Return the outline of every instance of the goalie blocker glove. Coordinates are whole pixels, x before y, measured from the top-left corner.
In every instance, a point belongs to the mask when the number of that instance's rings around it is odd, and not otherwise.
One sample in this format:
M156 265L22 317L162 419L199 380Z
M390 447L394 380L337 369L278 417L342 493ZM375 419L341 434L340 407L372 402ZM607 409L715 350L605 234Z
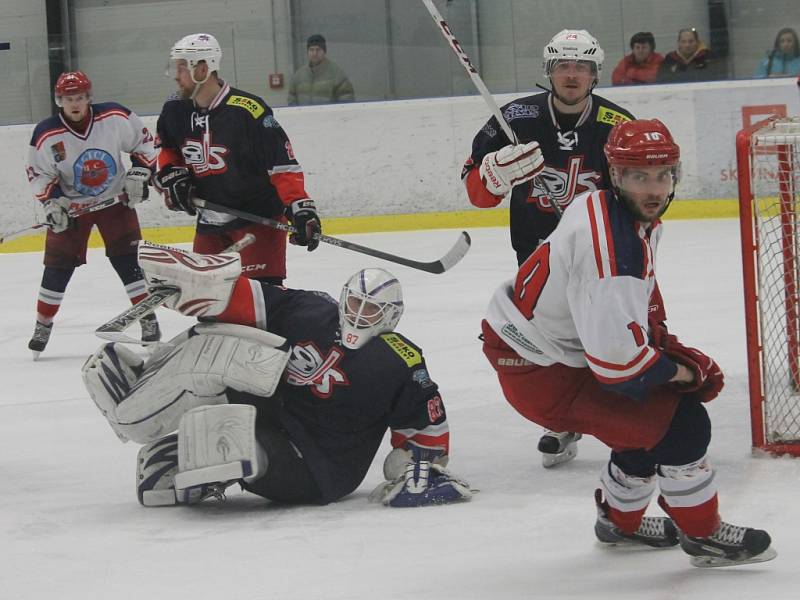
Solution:
M458 479L445 468L448 460L442 448L426 448L408 441L405 448L394 448L387 457L384 463L384 474L387 480L375 488L370 496L370 501L381 502L388 507L413 507L442 504L471 499L473 492L465 481Z
M290 243L302 246L306 246L309 252L315 250L319 244L319 238L314 236L321 234L321 223L313 201L308 198L292 202L289 208L290 215L290 219L297 232L290 235Z
M168 209L175 211L183 211L193 216L197 213L191 201L193 185L189 171L186 167L181 167L172 165L168 165L161 169L156 176L155 182L158 187L165 195L165 202Z

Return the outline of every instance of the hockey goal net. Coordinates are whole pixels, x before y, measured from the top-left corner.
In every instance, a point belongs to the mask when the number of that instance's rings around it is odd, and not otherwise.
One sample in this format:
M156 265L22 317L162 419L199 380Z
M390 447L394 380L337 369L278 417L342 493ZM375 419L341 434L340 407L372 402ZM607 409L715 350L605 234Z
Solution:
M752 440L753 448L776 454L800 455L800 117L790 118L774 118L742 130L737 135L737 164L740 210Z

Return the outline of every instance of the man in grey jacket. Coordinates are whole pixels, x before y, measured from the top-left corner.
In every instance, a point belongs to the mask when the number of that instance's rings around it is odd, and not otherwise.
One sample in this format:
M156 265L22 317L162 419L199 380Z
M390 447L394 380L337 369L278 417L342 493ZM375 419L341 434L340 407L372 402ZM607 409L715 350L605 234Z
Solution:
M315 34L308 37L307 44L308 63L304 65L293 75L289 88L288 102L289 106L323 104L343 102L350 102L354 100L354 92L352 84L343 70L326 56L327 49L325 38L319 34Z

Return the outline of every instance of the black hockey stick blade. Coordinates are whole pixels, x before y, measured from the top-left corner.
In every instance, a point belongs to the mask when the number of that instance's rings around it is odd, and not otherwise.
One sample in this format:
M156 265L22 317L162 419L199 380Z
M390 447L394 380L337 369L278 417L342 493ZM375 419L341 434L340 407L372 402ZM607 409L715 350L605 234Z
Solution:
M147 344L123 334L129 327L144 317L152 313L168 299L181 291L175 287L163 287L152 290L149 295L138 303L130 307L111 320L98 327L94 332L99 338L117 342L133 342L143 344Z
M435 274L441 274L453 267L465 256L471 245L471 238L467 232L462 231L458 239L451 249L439 260L429 262L417 261L322 234L315 234L314 238L325 243L419 270ZM193 204L197 207L228 214L253 222L295 234L296 230L293 226L275 220L232 208L227 207L195 197Z

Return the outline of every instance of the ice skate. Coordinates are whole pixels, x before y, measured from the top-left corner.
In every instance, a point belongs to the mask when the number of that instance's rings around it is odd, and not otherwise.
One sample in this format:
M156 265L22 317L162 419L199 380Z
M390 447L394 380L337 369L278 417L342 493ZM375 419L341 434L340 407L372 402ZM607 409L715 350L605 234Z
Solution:
M679 542L677 529L671 519L664 517L644 517L638 529L633 534L628 534L619 529L607 516L608 504L602 500L602 492L598 489L595 493L598 515L595 525L595 533L598 540L604 544L626 546L647 546L657 548L664 548L676 546Z
M723 521L711 536L705 538L688 536L681 532L679 535L681 548L692 557L690 561L692 565L700 568L733 566L770 561L777 556L777 552L771 547L771 538L766 531L733 525Z
M29 342L28 347L33 353L33 359L37 360L41 352L45 349L52 331L52 324L46 325L37 320L34 332L30 341Z
M142 336L141 338L143 342L155 342L160 341L162 336L158 321L157 320L155 314L150 314L140 319L140 324L142 332Z
M538 444L538 449L542 454L542 463L545 468L550 468L570 461L576 457L577 453L577 442L583 435L579 433L567 432L557 432L546 429L541 437Z

